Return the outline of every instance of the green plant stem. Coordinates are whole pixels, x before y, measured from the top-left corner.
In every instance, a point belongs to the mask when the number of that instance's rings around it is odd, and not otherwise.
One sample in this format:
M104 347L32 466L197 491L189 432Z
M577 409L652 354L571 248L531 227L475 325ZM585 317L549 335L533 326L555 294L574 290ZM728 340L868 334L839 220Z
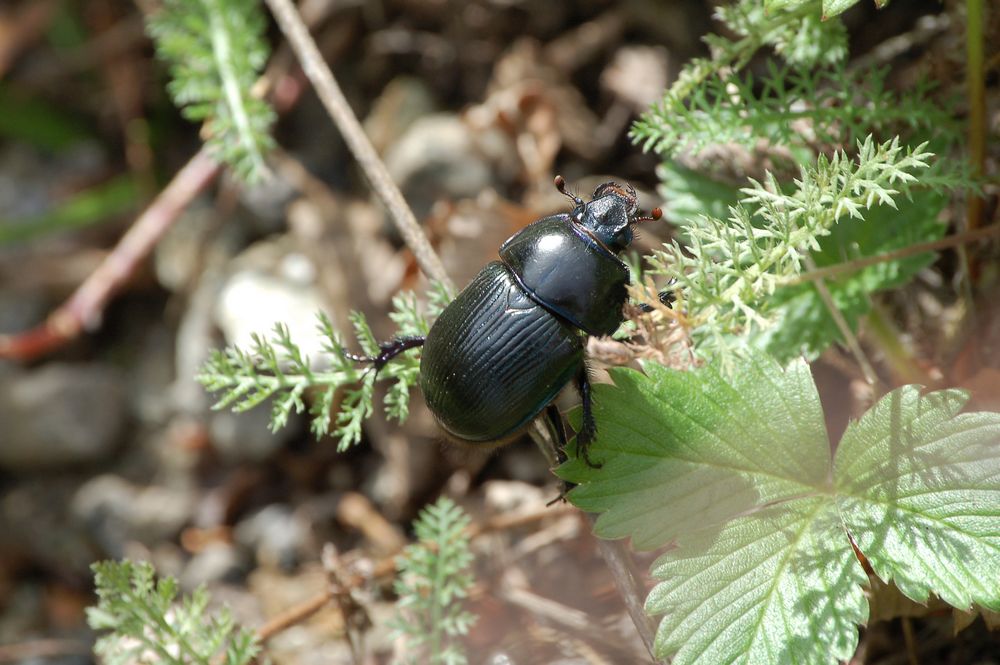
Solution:
M813 283L821 299L831 315L852 354L855 358L869 384L877 389L879 385L878 377L854 333L851 329L842 313L834 301L823 279L817 279ZM816 270L816 265L811 256L807 255L804 262L810 270Z
M792 286L812 281L854 272L870 266L888 262L927 252L970 244L1000 234L1000 225L993 225L970 232L960 233L933 241L916 244L897 250L811 270L781 282L781 286Z
M236 124L239 137L253 161L255 170L266 174L267 168L261 156L261 146L256 142L247 111L243 101L241 87L232 62L232 50L227 29L223 24L222 8L218 5L218 0L205 0L208 4L212 49L214 58L223 83L225 97Z
M985 107L984 76L984 37L985 7L984 0L966 0L966 11L967 15L966 36L967 57L966 74L969 109L969 139L971 168L974 177L981 177L984 172L987 131ZM982 218L983 204L981 197L973 196L969 199L967 211L967 229L971 231L978 227Z
M442 633L442 606L439 592L434 592L431 610L431 633L429 641L429 653L432 662L436 662L441 652ZM439 555L434 557L434 577L432 589L439 590L443 588L446 576L443 564L444 557L439 551Z
M923 385L930 385L936 382L930 374L921 369L914 360L913 355L902 341L899 332L885 313L881 305L874 302L867 318L867 330L872 335L882 351L885 359L903 383L917 383Z

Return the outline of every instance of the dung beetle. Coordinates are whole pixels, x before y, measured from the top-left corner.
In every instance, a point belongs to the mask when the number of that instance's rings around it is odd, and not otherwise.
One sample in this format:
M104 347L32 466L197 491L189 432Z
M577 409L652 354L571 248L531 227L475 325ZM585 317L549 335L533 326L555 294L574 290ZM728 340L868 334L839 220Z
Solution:
M618 255L631 244L636 223L660 219L660 209L640 217L635 189L608 181L597 187L589 203L567 192L564 178L556 176L556 189L574 202L573 210L537 220L506 240L499 249L500 260L489 263L443 311L425 337L399 337L381 345L377 357L349 355L352 359L371 363L376 371L401 352L423 346L419 383L429 408L447 435L464 443L498 445L510 441L547 407L570 381L574 381L582 399L583 419L577 438L579 453L589 465L588 446L596 434L588 372L584 352L587 336L612 335L623 321L630 273ZM661 301L667 302L668 295L660 293Z

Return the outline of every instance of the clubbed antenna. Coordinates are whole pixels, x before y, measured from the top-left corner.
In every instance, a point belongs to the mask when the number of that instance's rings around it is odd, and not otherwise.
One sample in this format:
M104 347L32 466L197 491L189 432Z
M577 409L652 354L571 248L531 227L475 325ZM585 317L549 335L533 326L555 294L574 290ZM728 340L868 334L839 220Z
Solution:
M649 216L641 216L636 219L636 223L647 221L658 221L662 216L662 211L660 207L656 207L650 210Z
M581 197L568 192L565 179L560 175L556 175L554 179L554 184L559 192L573 201L575 205L583 205L584 203Z

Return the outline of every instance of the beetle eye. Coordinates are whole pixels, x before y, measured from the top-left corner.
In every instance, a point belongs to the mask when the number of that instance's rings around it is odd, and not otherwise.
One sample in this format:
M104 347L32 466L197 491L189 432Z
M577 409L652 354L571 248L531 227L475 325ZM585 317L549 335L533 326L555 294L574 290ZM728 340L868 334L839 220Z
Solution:
M583 219L584 213L584 206L579 206L572 211L571 216L572 220L577 223L581 223Z

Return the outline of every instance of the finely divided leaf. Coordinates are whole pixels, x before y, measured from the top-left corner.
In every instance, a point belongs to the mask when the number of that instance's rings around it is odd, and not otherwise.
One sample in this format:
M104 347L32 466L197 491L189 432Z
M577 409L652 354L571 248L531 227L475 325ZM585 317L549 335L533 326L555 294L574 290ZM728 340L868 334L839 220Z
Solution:
M821 268L864 257L869 257L940 238L946 232L946 225L939 222L938 217L948 198L940 192L920 191L910 199L899 200L897 209L879 205L865 212L865 218L844 220L832 228L829 235L819 239L820 250L812 253L816 266ZM802 355L812 360L842 336L813 283L778 288L771 302L776 314L777 324L755 333L753 343L783 362ZM842 276L824 280L833 300L851 328L856 330L859 322L870 311L872 294L905 284L934 261L934 253L928 252L897 260L876 264Z
M266 155L275 145L270 132L276 112L264 101L250 92L268 59L269 47L265 38L267 22L258 2L242 0L164 0L162 9L148 18L148 31L155 41L159 57L170 65L171 81L167 87L174 101L188 119L205 122L209 146L218 157L233 167L238 176L253 183L267 174Z
M595 530L603 537L631 536L638 548L671 546L651 570L660 583L646 601L649 613L663 614L655 646L658 657L675 656L675 663L830 663L850 658L857 642L857 624L867 621L868 607L862 591L868 580L852 549L852 538L881 578L893 581L908 597L923 602L931 593L958 607L1000 608L1000 413L958 414L966 399L958 390L920 395L918 387L905 387L887 396L847 432L833 462L817 395L807 364L798 360L785 370L765 355L749 358L730 379L711 366L684 373L649 364L646 375L625 369L611 372L616 385L597 387L595 398L598 434L589 455L604 465L595 470L574 459L559 469L562 476L579 484L568 496L580 508L601 513Z
M890 393L845 432L834 462L840 509L849 532L880 578L894 582L909 598L924 602L931 593L954 606L966 610L974 603L993 610L1000 609L1000 413L958 413L968 398L962 391L950 390L921 395L917 386L906 386Z

